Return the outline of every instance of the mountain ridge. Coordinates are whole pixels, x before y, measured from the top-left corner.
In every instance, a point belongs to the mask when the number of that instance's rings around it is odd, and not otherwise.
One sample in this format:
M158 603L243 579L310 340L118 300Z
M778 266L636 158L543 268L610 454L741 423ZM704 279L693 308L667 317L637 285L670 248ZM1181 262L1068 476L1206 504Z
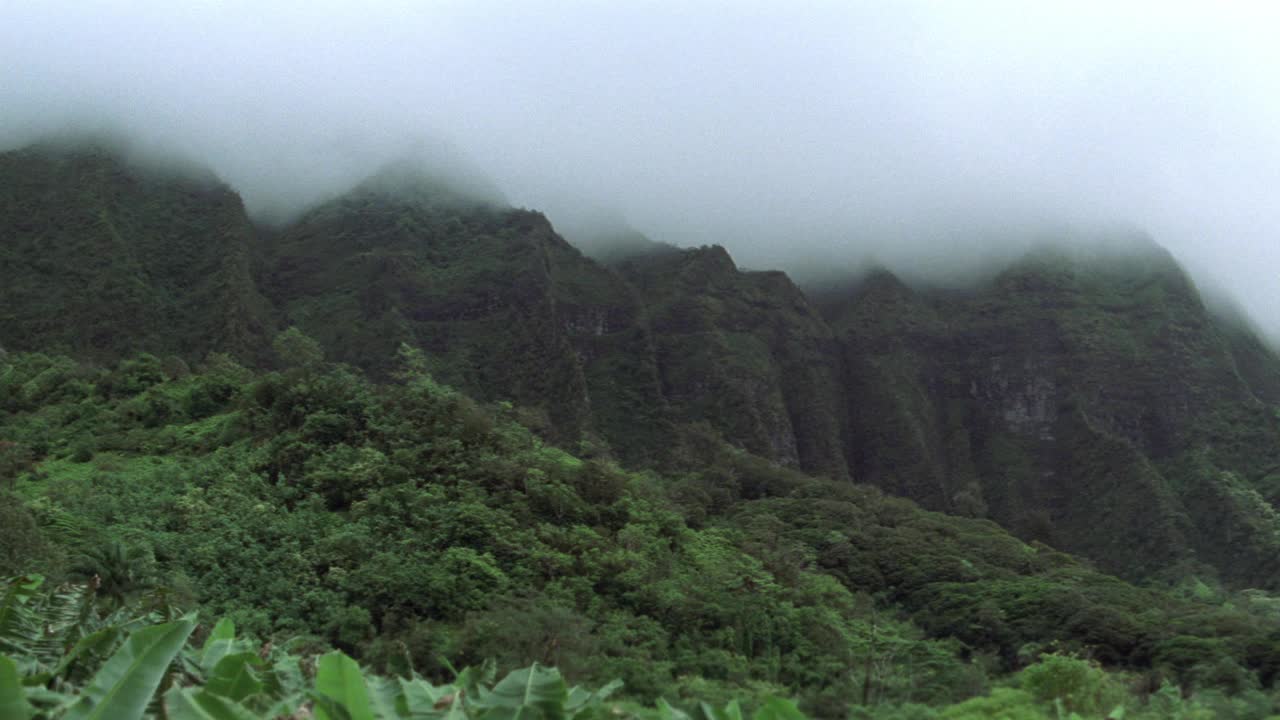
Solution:
M1197 567L1237 586L1274 586L1278 544L1268 511L1280 497L1280 426L1271 403L1280 395L1280 361L1257 334L1214 316L1173 256L1148 239L1130 238L1121 254L1040 247L972 288L939 290L915 288L884 269L808 294L782 272L743 272L723 247L654 248L601 265L565 242L541 213L462 199L429 183L389 189L382 178L322 204L283 228L256 234L235 192L218 185L204 194L184 180L150 181L100 153L86 169L68 172L36 150L0 155L7 182L0 229L10 261L1 297L10 311L0 343L17 350L55 348L100 361L139 349L193 360L218 349L259 365L270 363L266 340L276 327L296 326L317 340L329 357L386 378L401 342L426 351L433 374L483 401L512 400L529 425L556 443L617 457L632 467L681 468L693 462L680 439L697 427L761 457L814 474L872 484L936 510L995 519L1021 536L1076 552L1129 579L1154 578L1174 567ZM99 288L72 273L48 275L52 296L22 283L44 263L79 270L88 266L111 282ZM53 255L71 233L101 241L72 257ZM215 308L213 324L175 341L198 308ZM74 286L100 314L81 317L65 297ZM97 212L60 232L61 212ZM42 328L22 319L54 316L66 327ZM176 238L187 238L183 254L162 252ZM79 346L72 339L105 332L103 341ZM1220 550L1223 531L1235 538L1231 552Z

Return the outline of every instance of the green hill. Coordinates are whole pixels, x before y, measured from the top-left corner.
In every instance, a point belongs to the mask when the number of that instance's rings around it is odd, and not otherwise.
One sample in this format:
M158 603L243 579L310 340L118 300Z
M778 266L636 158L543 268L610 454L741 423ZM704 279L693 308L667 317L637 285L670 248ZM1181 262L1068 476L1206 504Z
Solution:
M0 480L8 489L0 514L0 575L40 571L54 580L99 578L92 591L103 612L151 597L229 617L253 635L307 647L336 646L387 674L404 662L443 682L451 663L554 664L586 682L624 678L633 699L795 695L817 717L844 717L851 705L943 704L983 695L1041 657L1070 652L1102 663L1142 699L1167 681L1196 692L1266 699L1280 664L1280 516L1280 359L1243 319L1210 309L1177 261L1151 241L1117 238L1102 250L1044 246L962 290L908 284L884 269L805 291L782 273L742 271L721 246L681 249L649 242L600 264L564 241L541 213L511 208L484 183L447 181L416 165L396 165L281 228L254 228L235 192L208 176L138 167L103 149L40 147L0 155Z
M780 272L742 272L720 246L682 250L650 243L607 267L577 252L539 213L508 208L483 182L455 185L414 164L395 165L278 231L254 231L234 193L211 178L141 169L100 150L39 147L0 156L4 273L0 343L11 349L61 352L106 362L144 351L198 362L211 350L225 351L255 367L270 367L267 339L277 326L298 326L333 358L385 380L401 342L425 351L433 375L482 402L511 401L526 425L561 446L637 468L697 469L704 460L686 453L690 434L706 431L755 455L817 475L868 483L940 511L991 518L1020 535L1082 555L1127 578L1177 577L1190 571L1217 576L1234 587L1274 587L1280 539L1271 508L1280 491L1280 429L1275 412L1280 360L1245 324L1212 313L1173 257L1149 241L1117 238L1106 251L1039 249L968 290L911 288L883 270L815 291L813 301Z
M1 570L96 574L121 603L165 589L165 602L198 606L260 637L312 636L390 672L405 658L432 677L448 677L443 662L553 663L585 681L623 678L632 697L650 699L663 692L717 698L752 692L797 693L823 718L857 697L884 703L960 701L1047 648L1085 653L1118 670L1149 671L1192 688L1269 686L1280 663L1280 619L1266 595L1216 596L1135 587L1039 543L1024 544L990 522L933 513L864 485L814 479L708 439L702 471L675 476L630 473L608 462L580 460L540 441L512 420L508 405L485 408L430 379L421 355L405 349L392 382L374 384L345 368L308 360L279 372L256 373L218 357L191 373L170 374L150 355L101 370L53 356L9 353L0 363L0 432L30 451L30 463L13 480L0 545L26 544Z
M274 327L271 310L254 285L251 263L256 237L238 196L214 178L201 174L140 168L101 148L90 146L39 146L0 155L0 346L11 349L54 350L107 361L141 351L199 359L211 350L227 351L249 360L262 359Z

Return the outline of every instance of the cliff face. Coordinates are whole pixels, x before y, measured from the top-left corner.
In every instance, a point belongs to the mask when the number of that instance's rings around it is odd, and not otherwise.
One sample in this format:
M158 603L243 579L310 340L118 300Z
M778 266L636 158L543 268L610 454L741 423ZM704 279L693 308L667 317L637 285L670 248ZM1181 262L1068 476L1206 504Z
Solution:
M0 343L3 347L69 352L99 360L142 351L201 359L210 350L228 351L250 361L262 358L272 322L270 309L253 282L250 260L255 234L237 194L212 178L142 170L101 149L86 147L74 149L35 148L0 154Z
M682 250L658 245L607 268L564 242L544 216L411 178L376 178L271 234L253 230L236 195L215 181L142 172L102 152L31 150L0 155L0 346L55 350L99 360L146 351L198 358L215 349L267 364L270 333L292 323L320 342L329 357L383 376L393 371L400 343L424 349L438 378L482 400L511 400L525 420L559 443L594 443L630 465L670 464L682 437L715 435L752 453L816 474L870 483L934 509L992 519L1018 533L1088 557L1121 576L1149 577L1171 567L1211 569L1236 585L1276 585L1280 544L1280 420L1280 360L1244 323L1223 321L1207 309L1193 284L1168 254L1150 243L1102 253L1035 251L984 282L961 291L912 288L885 270L807 295L780 272L742 272L720 246Z
M288 320L322 343L332 358L382 375L392 370L400 343L425 349L439 378L485 400L510 400L542 417L549 435L564 442L599 433L615 441L615 449L626 459L641 460L663 443L654 435L665 429L652 349L639 299L611 271L587 259L557 235L543 215L423 192L406 194L367 186L314 210L278 236L271 245L265 286Z
M823 311L841 339L848 372L851 424L849 445L856 476L940 510L988 516L1022 534L1092 558L1110 571L1140 577L1177 563L1207 562L1244 585L1271 583L1276 529L1263 505L1241 498L1240 487L1269 487L1280 438L1274 413L1240 367L1238 348L1245 347L1255 376L1260 355L1256 338L1247 343L1207 311L1194 287L1167 252L1151 246L1104 257L1046 251L1032 254L979 287L963 292L916 292L882 271L854 287L824 296ZM1222 551L1221 524L1239 524L1232 551Z
M783 273L741 273L723 248L715 246L685 251L671 250L634 258L620 264L620 274L636 287L649 309L663 394L677 423L709 423L729 441L757 454L815 473L841 478L849 476L841 439L846 425L841 404L840 359L831 331L792 282Z

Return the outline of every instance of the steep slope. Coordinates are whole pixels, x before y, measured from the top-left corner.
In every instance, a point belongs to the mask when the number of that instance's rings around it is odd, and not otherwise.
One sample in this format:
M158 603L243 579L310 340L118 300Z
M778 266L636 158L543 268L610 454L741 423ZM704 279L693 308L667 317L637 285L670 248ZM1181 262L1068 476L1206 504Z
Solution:
M634 242L611 269L566 244L542 214L509 208L485 183L444 180L413 166L395 166L275 232L254 231L236 194L209 177L140 169L103 150L37 147L0 156L0 347L60 352L101 363L142 351L200 360L211 351L228 351L254 366L271 364L268 339L279 318L320 341L330 359L350 363L385 381L392 376L401 343L425 350L433 374L482 401L511 400L525 424L563 445L590 455L606 448L627 465L699 470L703 441L722 441L782 465L840 480L853 478L941 511L992 519L1022 536L1080 554L1129 579L1190 572L1216 574L1233 585L1275 587L1280 581L1280 418L1280 358L1244 321L1210 310L1174 258L1150 242L1108 243L1108 251L1041 249L963 291L911 287L884 270L808 297L780 272L743 272L720 246L686 249ZM743 482L731 473L721 478L726 487Z
M755 690L798 696L821 717L845 717L847 703L946 702L982 693L995 674L1017 670L1045 646L1083 653L1118 667L1158 671L1194 690L1213 685L1229 692L1274 682L1280 663L1280 618L1265 593L1215 602L1125 583L1042 544L1021 542L991 522L936 514L870 487L808 477L717 443L707 450L705 469L674 476L629 473L609 463L582 460L539 441L498 407L496 416L422 372L422 357L406 351L395 380L375 384L346 367L317 362L260 374L223 360L191 373L166 374L156 358L143 356L106 368L42 354L11 353L0 358L0 434L32 447L36 464L9 478L14 494L0 495L13 526L0 524L0 550L15 536L34 549L12 571L59 572L59 559L105 547L129 548L97 592L200 604L202 614L231 616L239 628L279 645L312 647L317 636L379 668L416 667L420 672L453 677L451 662L553 663L592 679L622 677L631 696ZM720 491L721 501L700 515L683 490L693 484ZM152 594L142 580L154 580L171 592ZM79 444L88 435L101 441L93 450Z
M849 373L851 414L850 453L858 476L938 509L990 517L1022 534L1092 558L1110 570L1138 578L1178 563L1207 562L1236 583L1267 585L1276 583L1277 526L1268 505L1248 495L1275 470L1280 437L1275 415L1237 368L1245 350L1255 377L1271 372L1260 344L1224 327L1204 306L1196 289L1168 253L1152 245L1138 245L1125 252L1092 253L1044 250L1033 253L978 288L962 292L915 291L881 271L846 292L827 293L821 305L841 340Z
M197 359L212 351L225 351L250 360L262 357L271 324L270 309L254 287L249 258L255 233L236 194L213 178L137 167L102 149L89 146L74 148L36 147L0 154L0 345L13 349L59 350L104 360L143 350Z
M378 176L343 196L312 211L273 240L267 274L267 290L291 322L320 341L334 359L354 364L385 378L401 342L427 350L440 377L484 400L511 400L525 408L542 412L549 435L565 442L595 433L607 439L624 459L640 461L665 444L663 410L642 308L632 292L609 270L586 258L559 237L542 214L498 206L488 200L457 193L437 182Z
M781 272L740 272L722 246L685 250L659 250L624 260L618 269L638 289L649 309L663 392L678 422L707 422L728 440L762 456L818 474L847 479L848 473L841 440L843 429L839 359L832 334L796 286Z

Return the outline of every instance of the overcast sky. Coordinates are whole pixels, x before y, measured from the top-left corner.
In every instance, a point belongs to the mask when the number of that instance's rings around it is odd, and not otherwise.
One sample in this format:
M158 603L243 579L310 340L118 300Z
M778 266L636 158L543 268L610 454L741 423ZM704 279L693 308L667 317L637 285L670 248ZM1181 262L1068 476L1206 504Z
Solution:
M279 216L340 191L383 161L425 140L449 145L485 171L514 204L543 209L567 229L613 214L655 239L681 244L721 243L748 267L839 264L879 257L903 269L966 265L990 250L994 237L1027 234L1035 227L1130 225L1143 228L1189 264L1202 281L1229 284L1265 327L1280 329L1280 44L1279 2L837 2L375 2L69 2L0 0L0 147L16 146L53 131L124 128L154 147L200 159L238 190L259 217Z

